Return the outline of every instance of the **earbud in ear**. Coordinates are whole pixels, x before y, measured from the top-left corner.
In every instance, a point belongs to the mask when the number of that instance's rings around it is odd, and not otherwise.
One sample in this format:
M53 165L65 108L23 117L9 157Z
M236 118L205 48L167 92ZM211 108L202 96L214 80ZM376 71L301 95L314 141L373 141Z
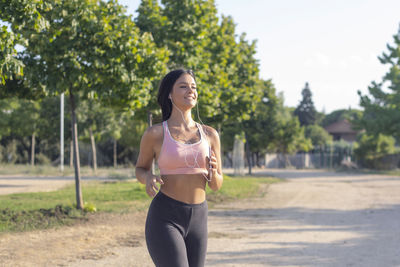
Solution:
M170 94L168 98L171 99L172 99L172 98Z

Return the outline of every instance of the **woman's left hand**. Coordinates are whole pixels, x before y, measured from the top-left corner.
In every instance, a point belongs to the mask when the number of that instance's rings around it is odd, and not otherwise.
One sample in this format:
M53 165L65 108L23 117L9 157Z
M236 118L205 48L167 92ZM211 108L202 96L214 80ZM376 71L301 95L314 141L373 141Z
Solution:
M210 180L216 173L217 171L217 159L212 149L211 151L211 157L208 157L208 172Z

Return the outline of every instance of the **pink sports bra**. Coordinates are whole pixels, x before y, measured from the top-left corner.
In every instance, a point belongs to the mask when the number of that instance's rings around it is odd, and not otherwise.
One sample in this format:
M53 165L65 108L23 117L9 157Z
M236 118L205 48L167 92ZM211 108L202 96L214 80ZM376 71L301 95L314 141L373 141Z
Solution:
M200 133L200 139L198 142L191 144L185 144L177 141L172 137L168 128L167 121L163 121L163 131L164 133L163 142L158 160L158 165L161 175L178 174L208 174L207 167L207 159L210 155L210 147L202 128L197 122L196 125Z

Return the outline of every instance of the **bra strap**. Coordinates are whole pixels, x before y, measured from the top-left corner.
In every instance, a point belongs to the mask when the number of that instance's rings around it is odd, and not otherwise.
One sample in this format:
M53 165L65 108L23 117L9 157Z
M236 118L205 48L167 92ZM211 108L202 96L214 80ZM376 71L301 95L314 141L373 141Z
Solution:
M206 141L208 145L209 149L209 150L211 149L211 145L208 138L205 133L202 125L198 123L197 122L198 128L199 128L202 140L205 140L202 142ZM209 153L208 151L209 156L211 156L210 150Z
M208 138L206 134L205 133L203 126L204 125L198 124L200 131L200 132L202 136L202 138L204 138L208 143Z
M167 122L165 121L163 121L162 126L163 124L164 138L164 139L167 138L168 132L167 133L168 129Z

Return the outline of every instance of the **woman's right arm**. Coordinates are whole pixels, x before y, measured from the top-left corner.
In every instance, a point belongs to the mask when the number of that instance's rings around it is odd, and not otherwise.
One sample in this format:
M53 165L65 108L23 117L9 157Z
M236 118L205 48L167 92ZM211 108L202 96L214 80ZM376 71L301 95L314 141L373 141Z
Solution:
M155 154L154 146L156 145L158 140L157 131L154 126L147 129L143 135L141 140L139 156L136 165L135 171L137 180L141 183L146 185L146 191L149 196L154 197L159 189L156 183L164 184L161 178L152 174L152 165Z

